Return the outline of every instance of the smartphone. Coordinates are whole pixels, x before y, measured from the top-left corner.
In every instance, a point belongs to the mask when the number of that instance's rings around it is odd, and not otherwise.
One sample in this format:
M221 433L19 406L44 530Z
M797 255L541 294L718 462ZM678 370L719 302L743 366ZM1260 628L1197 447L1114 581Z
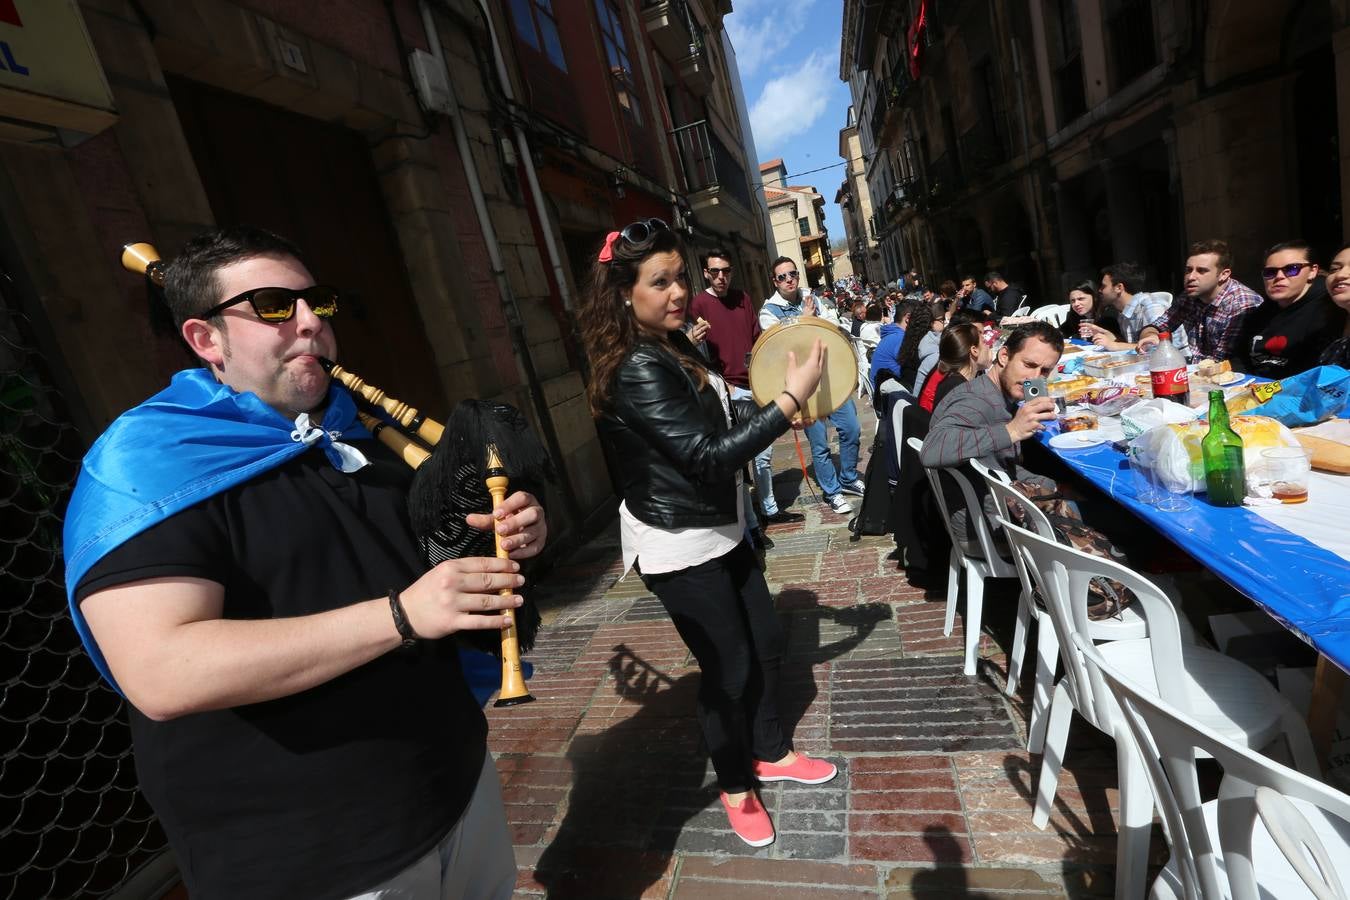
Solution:
M1048 390L1046 380L1043 378L1026 379L1022 383L1024 394L1023 401L1026 402L1043 397L1048 396Z

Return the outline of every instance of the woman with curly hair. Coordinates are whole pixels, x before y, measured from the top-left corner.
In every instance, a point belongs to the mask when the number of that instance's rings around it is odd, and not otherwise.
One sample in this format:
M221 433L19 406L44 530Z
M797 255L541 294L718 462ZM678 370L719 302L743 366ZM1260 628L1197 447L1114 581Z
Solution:
M906 331L896 358L900 366L899 381L906 390L913 392L917 374L924 357L937 354L941 328L934 332L933 325L935 320L941 321L942 315L940 304L919 302L912 306Z
M697 714L734 833L753 847L772 843L775 828L755 791L760 782L788 780L811 784L825 783L837 774L835 765L794 752L779 715L778 691L785 640L765 579L744 539L745 519L739 473L758 454L792 426L792 419L819 384L825 357L820 341L800 364L789 352L783 390L766 406L730 399L726 385L700 358L681 330L689 297L682 241L655 218L607 235L579 312L580 330L592 368L587 398L619 483L622 555L661 602L701 669Z

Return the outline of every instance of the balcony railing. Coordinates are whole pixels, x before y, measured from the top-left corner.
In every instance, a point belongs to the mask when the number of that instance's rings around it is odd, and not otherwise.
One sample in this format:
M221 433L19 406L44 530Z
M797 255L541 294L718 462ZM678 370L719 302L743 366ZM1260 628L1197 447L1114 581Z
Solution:
M753 209L744 169L708 125L707 119L674 129L670 133L675 142L688 191L692 193L711 188L717 188L727 193L748 211Z
M1009 156L1005 134L996 127L995 121L987 118L981 120L959 138L961 160L965 168L973 175L983 174L1005 162Z
M643 0L642 11L648 34L659 49L669 58L676 61L703 51L703 31L684 0Z

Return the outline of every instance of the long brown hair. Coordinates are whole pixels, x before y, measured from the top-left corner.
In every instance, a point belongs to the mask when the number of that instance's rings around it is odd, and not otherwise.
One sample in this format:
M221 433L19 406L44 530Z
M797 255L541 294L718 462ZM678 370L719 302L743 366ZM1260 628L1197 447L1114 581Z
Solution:
M608 408L616 373L634 347L645 338L639 328L631 308L625 304L624 292L635 286L641 264L652 254L670 252L684 256L684 245L673 231L656 228L642 242L631 242L622 237L614 238L610 262L594 261L589 283L578 312L579 331L592 369L587 394L592 415L599 416ZM701 388L707 384L706 370L700 362L676 343L664 345Z
M982 336L980 328L972 323L963 323L948 326L941 335L937 370L945 374L958 372L971 362L970 356L971 350L979 344Z

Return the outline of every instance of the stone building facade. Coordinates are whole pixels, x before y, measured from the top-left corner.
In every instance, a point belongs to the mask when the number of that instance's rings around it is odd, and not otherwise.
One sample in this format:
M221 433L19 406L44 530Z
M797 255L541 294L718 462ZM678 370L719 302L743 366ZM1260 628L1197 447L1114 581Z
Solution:
M814 187L786 185L787 171L782 159L774 159L759 165L765 200L768 205L771 231L779 256L791 258L797 263L802 286L823 289L834 281L828 234L824 219L824 197Z
M1280 240L1305 236L1326 259L1340 246L1347 199L1340 187L1350 154L1339 134L1350 122L1350 5L1342 0L1252 0L1200 5L1172 0L880 0L846 0L843 18L840 75L851 87L876 211L873 222L888 260L893 254L932 278L999 268L1038 302L1057 302L1067 286L1115 260L1143 263L1153 288L1177 291L1187 243L1216 236L1231 242L1236 277L1256 285L1263 247Z
M854 107L850 106L848 112L848 124L839 133L839 154L844 161L846 176L836 194L835 201L840 208L844 225L850 274L854 274L866 281L886 281L878 245L871 227L874 211L871 193L866 176L866 158ZM843 277L837 265L836 276Z
M0 577L14 614L42 626L42 644L11 628L0 646L7 670L26 671L40 658L55 661L33 721L16 752L45 759L37 741L86 728L91 757L119 768L115 786L100 783L108 766L47 767L34 784L9 784L4 798L25 809L21 829L31 842L85 834L110 849L94 855L47 852L20 873L30 896L109 894L164 846L153 817L138 795L116 697L94 674L67 619L61 573L60 522L81 454L114 417L164 386L173 372L195 364L144 279L118 264L123 244L149 240L169 259L191 236L214 226L247 221L295 240L318 279L343 291L335 326L345 367L438 419L463 397L503 399L527 413L559 464L561 478L547 499L556 548L611 518L616 500L584 394L586 367L575 333L573 314L604 235L640 218L659 217L686 237L694 289L702 288L698 250L720 244L733 254L747 290L767 296L767 224L749 183L753 157L732 48L721 25L730 0L325 0L11 0L0 3L0 442L0 483L8 500L0 517L15 540ZM125 812L98 816L63 800L72 793Z
M750 186L734 65L722 27L727 0L559 0L555 4L341 0L319 6L294 0L57 0L70 6L104 74L109 103L84 133L57 126L0 132L0 204L11 254L23 261L21 302L46 336L82 432L91 440L115 415L160 387L172 371L192 363L177 337L153 329L143 281L119 268L116 251L129 240L150 240L168 257L191 235L217 223L247 221L273 228L299 242L319 276L349 294L337 324L348 368L420 408L437 412L468 396L503 398L531 414L566 470L556 514L578 524L610 503L612 489L583 395L585 367L571 320L602 235L638 218L659 217L686 234L696 288L698 248L725 243L767 291L764 224Z

